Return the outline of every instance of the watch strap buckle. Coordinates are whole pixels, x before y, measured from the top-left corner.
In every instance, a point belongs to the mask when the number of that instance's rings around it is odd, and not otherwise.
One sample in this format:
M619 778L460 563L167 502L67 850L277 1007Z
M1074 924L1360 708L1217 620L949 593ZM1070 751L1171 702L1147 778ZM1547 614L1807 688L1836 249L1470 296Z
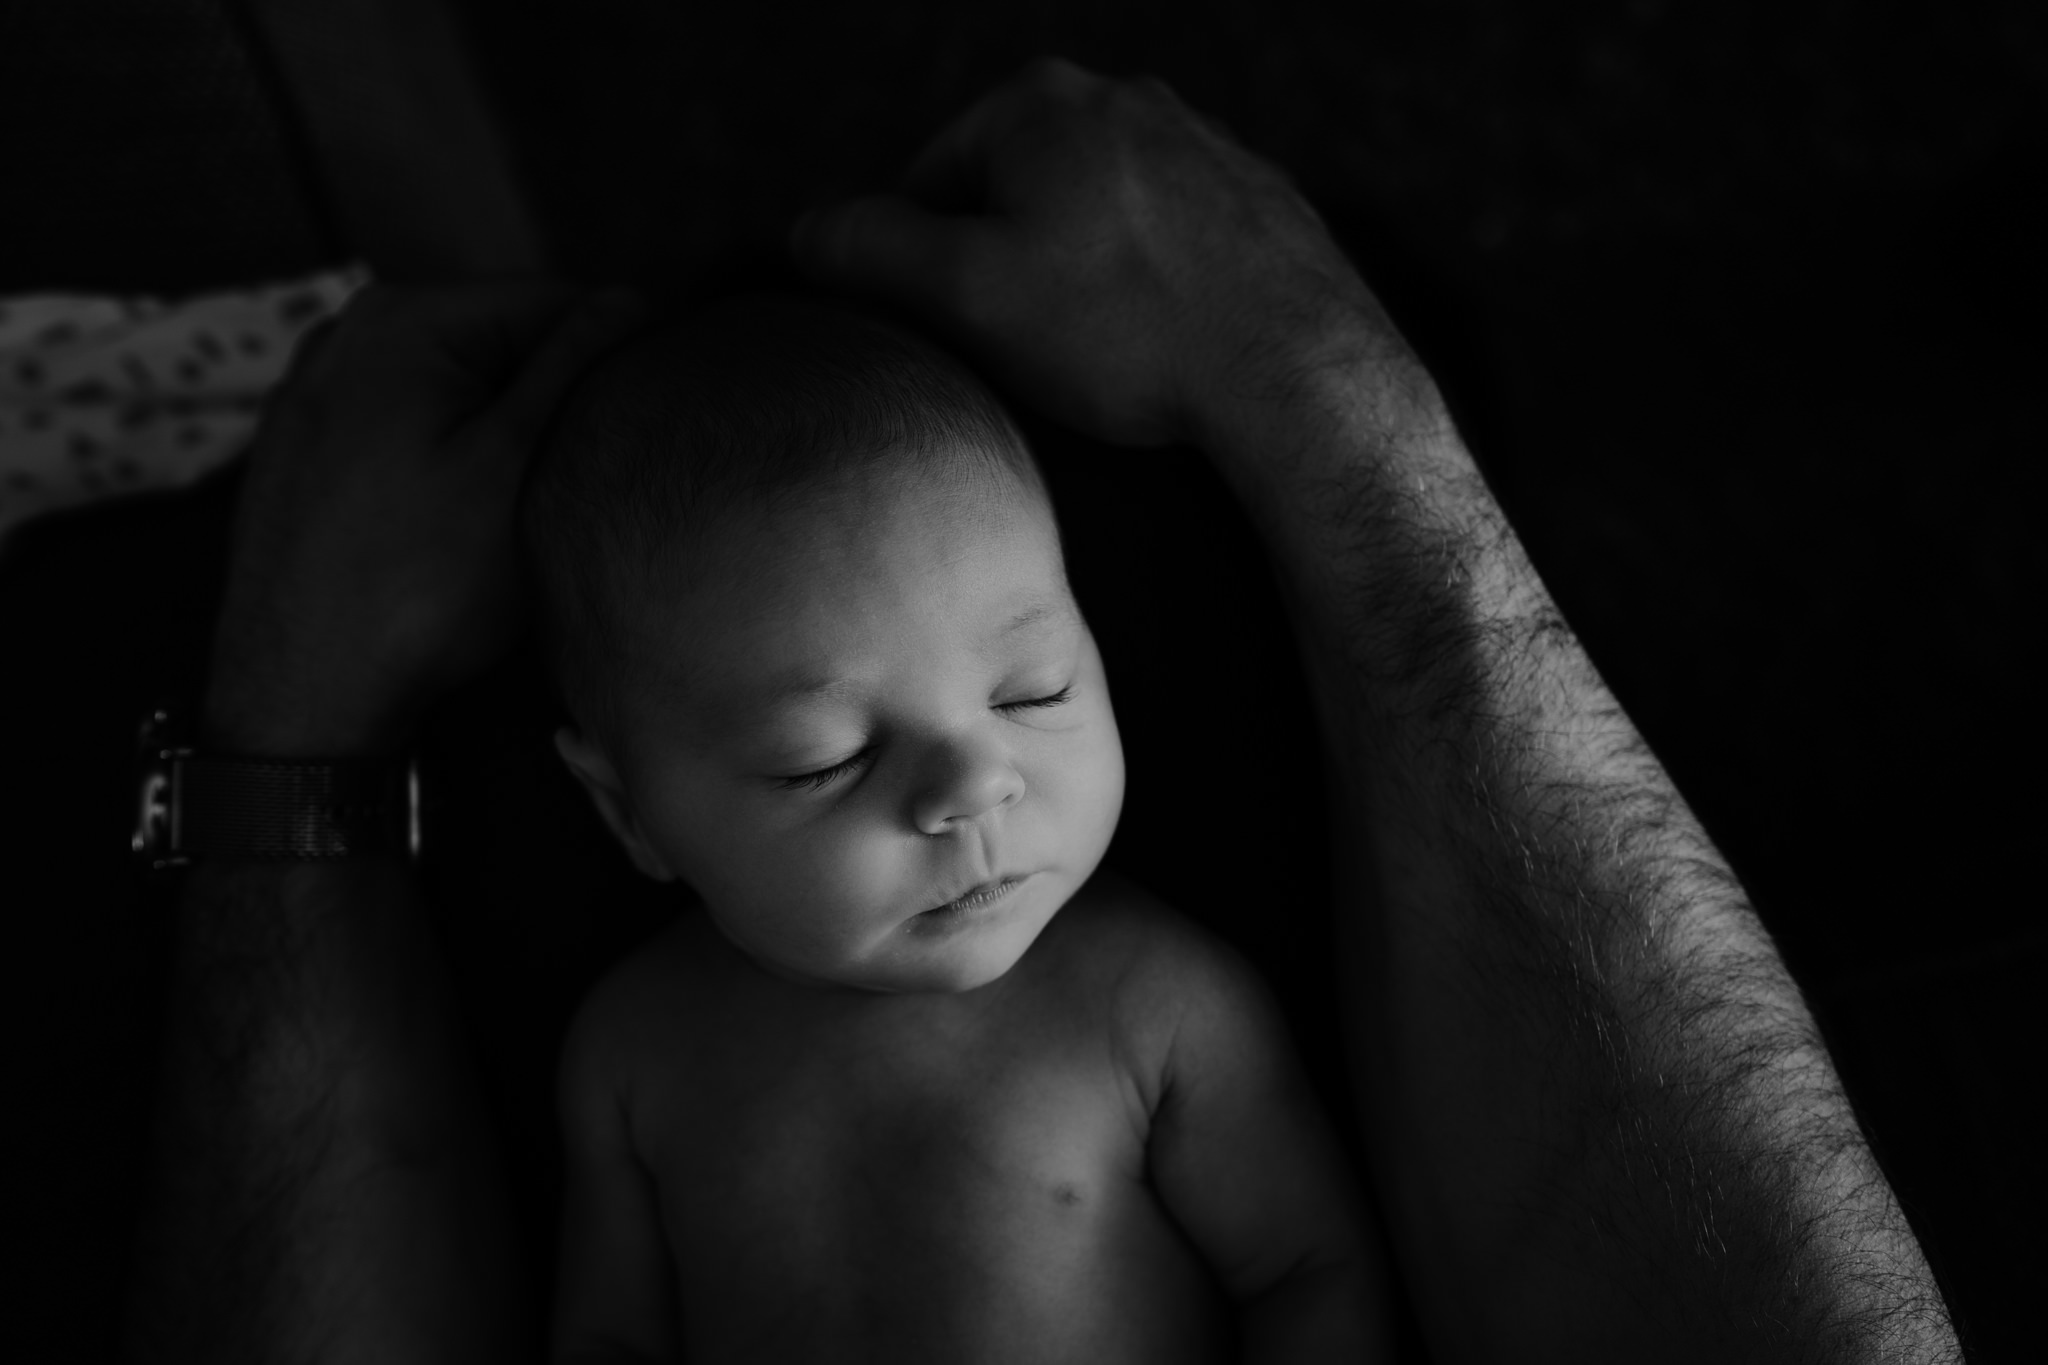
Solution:
M272 861L325 861L396 852L416 863L421 849L421 790L416 756L401 764L372 760L277 760L200 754L176 732L173 708L159 705L145 717L138 736L136 826L130 842L134 855L156 871L186 866L197 855Z

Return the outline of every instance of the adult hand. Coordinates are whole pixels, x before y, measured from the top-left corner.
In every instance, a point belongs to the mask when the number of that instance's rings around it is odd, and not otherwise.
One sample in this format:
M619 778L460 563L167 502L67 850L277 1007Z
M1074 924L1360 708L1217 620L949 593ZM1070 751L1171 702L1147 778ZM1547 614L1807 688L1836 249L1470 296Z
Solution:
M1111 81L1053 59L1039 63L977 103L928 146L904 177L900 193L857 198L810 215L793 229L792 248L800 265L820 281L905 305L983 364L997 381L1057 419L1111 443L1143 446L1207 438L1223 407L1286 393L1323 359L1406 349L1314 210L1277 168L1243 149L1156 80Z
M238 508L229 578L216 636L204 721L210 746L278 757L392 749L430 698L480 669L505 646L517 622L513 508L525 459L569 385L639 312L631 297L614 294L587 300L560 282L508 279L406 289L372 286L305 343L264 415Z

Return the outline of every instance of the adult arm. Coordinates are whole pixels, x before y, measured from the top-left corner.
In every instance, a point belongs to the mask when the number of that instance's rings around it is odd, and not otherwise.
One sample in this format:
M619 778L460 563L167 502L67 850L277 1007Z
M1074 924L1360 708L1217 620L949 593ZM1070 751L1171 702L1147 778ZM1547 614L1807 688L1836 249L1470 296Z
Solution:
M137 1361L504 1362L535 1356L543 1336L525 1287L477 1087L415 876L395 857L326 864L201 863L182 896L152 1191L134 1274L127 1351ZM623 322L618 304L579 306L565 287L541 283L496 282L401 292L372 288L305 349L265 417L244 487L201 723L208 748L271 757L366 756L401 751L424 702L479 667L505 643L515 619L511 514L524 456L568 383Z
M1108 82L1059 62L1042 64L972 109L925 152L898 193L841 204L798 224L793 248L816 277L911 307L1045 412L1113 443L1197 443L1247 507L1282 574L1317 704L1334 789L1340 955L1358 1096L1392 1243L1432 1344L1444 1358L1952 1360L1959 1350L1925 1261L1858 1128L1805 1005L1733 876L1557 611L1456 432L1436 388L1308 206L1282 177L1152 82Z

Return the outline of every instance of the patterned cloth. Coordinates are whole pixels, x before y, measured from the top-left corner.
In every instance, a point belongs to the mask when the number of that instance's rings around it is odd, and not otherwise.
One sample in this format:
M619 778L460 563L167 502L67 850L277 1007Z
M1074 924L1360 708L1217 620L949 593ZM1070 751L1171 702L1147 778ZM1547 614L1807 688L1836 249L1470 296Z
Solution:
M44 295L0 299L0 546L19 523L44 512L117 495L182 486L222 464L247 445L266 393L282 378L296 342L309 328L338 311L369 277L359 266L285 283L167 303L150 298Z

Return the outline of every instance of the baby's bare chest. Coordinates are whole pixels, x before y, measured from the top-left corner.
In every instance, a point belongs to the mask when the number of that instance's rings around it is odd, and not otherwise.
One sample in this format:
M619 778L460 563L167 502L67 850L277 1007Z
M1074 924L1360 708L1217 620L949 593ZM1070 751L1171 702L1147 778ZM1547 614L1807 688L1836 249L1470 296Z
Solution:
M698 1056L698 1066L680 1067L646 1106L637 1129L667 1208L685 1222L726 1228L777 1226L789 1245L875 1238L895 1229L930 1231L962 1221L990 1235L999 1227L1084 1222L1142 1189L1148 1118L1139 1090L1117 1065L1112 1050L1078 1036L985 1046L914 1046L891 1052L887 1038L870 1047L821 1041L813 1052L767 1058Z
M701 1049L635 1117L636 1140L657 1188L689 1336L708 1358L828 1358L822 1343L858 1341L877 1358L1024 1359L1146 1359L1202 1318L1205 1274L1145 1181L1146 1105L1142 1088L1108 1043L1077 1028L955 1047L897 1039L844 1039L764 1059ZM944 1351L911 1351L908 1342L942 1342Z

